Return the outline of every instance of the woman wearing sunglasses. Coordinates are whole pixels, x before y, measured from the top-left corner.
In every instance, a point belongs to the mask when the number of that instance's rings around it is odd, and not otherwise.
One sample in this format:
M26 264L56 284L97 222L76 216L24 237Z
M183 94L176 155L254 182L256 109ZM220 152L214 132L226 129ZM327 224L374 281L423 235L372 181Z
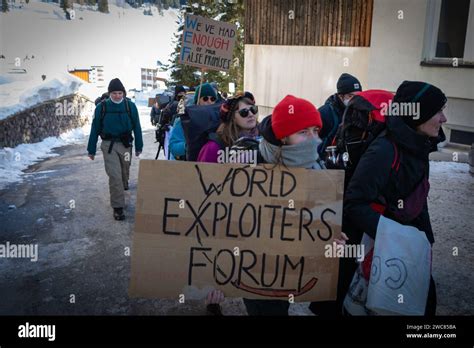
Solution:
M208 162L217 163L219 156L219 150L223 150L227 147L230 148L235 145L238 140L239 144L249 140L254 140L257 145L256 138L258 134L257 128L258 108L255 104L254 96L249 92L240 93L226 100L222 105L220 111L221 123L215 133L209 134L209 141L202 147L197 160L199 162Z
M169 148L171 153L175 159L180 160L185 160L186 150L186 142L181 122L181 118L177 117L170 135ZM196 88L194 96L194 103L197 105L210 105L215 103L217 99L217 95L213 87L208 83L204 83ZM202 91L199 93L200 89Z

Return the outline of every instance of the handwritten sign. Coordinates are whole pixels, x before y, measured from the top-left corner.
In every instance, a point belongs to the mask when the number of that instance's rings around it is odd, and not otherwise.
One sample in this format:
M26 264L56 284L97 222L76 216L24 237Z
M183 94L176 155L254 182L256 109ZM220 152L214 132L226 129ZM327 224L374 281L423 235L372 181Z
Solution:
M339 260L324 256L324 247L340 236L344 171L320 171L301 169L280 169L269 165L252 167L238 164L216 164L189 162L141 160L140 164L135 226L133 241L130 295L136 297L159 298L178 298L183 295L187 299L204 298L212 288L220 288L227 297L239 297L263 299L294 299L294 301L335 300Z
M237 29L236 25L224 22L217 21L194 15L186 15L184 21L184 26L182 40L182 47L179 58L179 63L207 69L223 71L229 71L232 62L233 51L237 34Z

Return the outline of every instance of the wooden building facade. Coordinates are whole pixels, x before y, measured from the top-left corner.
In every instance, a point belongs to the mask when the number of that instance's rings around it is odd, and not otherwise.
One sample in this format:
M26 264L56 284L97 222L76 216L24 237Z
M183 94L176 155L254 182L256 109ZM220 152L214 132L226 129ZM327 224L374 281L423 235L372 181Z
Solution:
M264 45L326 46L370 47L373 8L373 0L249 0L245 0L245 44Z

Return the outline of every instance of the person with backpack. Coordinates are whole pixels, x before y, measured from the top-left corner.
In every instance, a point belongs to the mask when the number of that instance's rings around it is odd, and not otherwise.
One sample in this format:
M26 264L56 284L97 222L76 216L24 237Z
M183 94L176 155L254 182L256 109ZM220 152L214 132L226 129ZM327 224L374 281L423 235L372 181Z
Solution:
M367 90L362 92L356 92L346 107L343 117L333 140L332 153L326 159L325 164L328 169L341 169L345 171L344 182L344 193L360 159L370 144L385 128L385 117L382 112L384 105L388 105L393 98L393 93L383 90ZM309 308L314 314L323 317L338 317L343 315L343 303L358 264L355 257L346 257L340 259L336 300L330 301L311 302ZM349 234L364 233L358 231L343 215L342 230ZM353 241L349 241L353 244L358 244Z
M173 128L171 132L169 144L169 150L175 159L180 160L186 160L186 142L184 133L180 118L178 117L173 124ZM209 83L204 83L196 88L194 96L194 101L195 105L211 105L215 103L217 99L216 92Z
M109 98L109 94L110 93L106 92L104 93L99 97L94 100L95 106L96 106L101 102L106 99Z
M319 157L325 160L327 156L326 152L326 148L331 145L342 119L346 107L356 92L362 91L362 87L358 79L352 75L344 72L339 78L337 82L337 93L334 94L327 99L324 105L319 108L322 120L322 127L320 133L320 137L322 141L318 148Z
M171 154L169 150L169 141L172 130L172 126L179 113L179 104L185 96L186 90L183 85L176 85L175 88L173 97L172 101L168 101L163 107L161 107L159 118L157 124L157 129L155 133L156 142L159 143L157 153L154 159L158 159L161 149L163 149L167 159L174 159Z
M404 106L405 110L412 110L408 115L393 115L389 112L386 118L386 128L368 147L361 157L346 190L344 200L344 218L356 228L348 231L350 241L361 243L362 231L375 240L379 220L382 215L404 225L412 226L425 233L429 243L434 244L434 238L427 203L429 188L429 153L437 150L437 144L445 140L441 125L447 121L444 111L447 101L445 94L437 87L424 82L412 81L404 81L398 88L391 104L401 106L411 105L410 109ZM431 316L436 314L436 292L434 280L431 275L425 314ZM398 204L401 198L403 205Z
M251 149L257 149L259 144L257 139L258 133L257 126L258 112L258 108L255 104L254 96L249 92L235 94L235 96L226 100L220 107L220 118L221 122L216 131L208 135L209 139L207 143L201 148L197 160L199 162L206 162L217 163L219 156L219 150L223 150L234 146L240 150Z
M174 122L177 115L177 111L179 102L185 95L186 93L186 89L181 85L177 85L174 92L173 101L167 104L163 109L162 115L159 123L164 124L168 124L172 125Z
M95 159L98 136L102 138L101 148L104 158L105 169L109 179L110 202L113 209L113 215L116 220L124 220L125 218L123 211L125 204L125 199L124 190L128 190L129 171L131 163L133 138L132 131L135 137L135 154L137 157L141 154L143 147L143 141L138 111L136 105L127 98L125 88L119 79L115 78L109 82L108 90L110 97L102 101L96 106L87 148L89 158L93 160Z
M319 135L322 125L321 115L311 102L291 95L288 95L276 105L272 115L268 116L258 125L258 129L263 138L259 146L259 151L264 163L318 170L325 169L324 163L319 157L317 147L321 142ZM285 300L269 300L243 299L249 315L288 315L289 302ZM347 237L343 232L340 239L335 239L336 244L345 244Z

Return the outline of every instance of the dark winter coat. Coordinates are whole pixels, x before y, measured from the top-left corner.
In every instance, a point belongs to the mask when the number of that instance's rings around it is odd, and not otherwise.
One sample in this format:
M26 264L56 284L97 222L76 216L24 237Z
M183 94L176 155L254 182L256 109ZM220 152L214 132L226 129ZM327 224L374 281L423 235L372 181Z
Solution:
M161 109L162 108L155 106L157 105L153 105L151 109L150 116L151 122L153 125L158 124L160 123Z
M372 203L377 203L385 206L385 216L405 225L414 226L425 233L430 243L434 243L434 239L428 211L427 200L429 169L429 153L437 150L437 143L446 140L441 128L438 138L431 138L417 133L405 123L401 117L387 117L387 130L381 133L370 145L361 158L345 192L344 205L344 219L347 233L351 242L360 243L363 231L375 239L380 213L373 208ZM416 216L412 213L422 211Z
M318 151L320 158L324 160L326 157L326 148L331 145L331 142L335 135L338 127L340 125L345 108L345 106L340 99L336 93L328 98L323 106L318 109L321 115L322 121L323 126L319 134L319 135L323 142L318 146Z

